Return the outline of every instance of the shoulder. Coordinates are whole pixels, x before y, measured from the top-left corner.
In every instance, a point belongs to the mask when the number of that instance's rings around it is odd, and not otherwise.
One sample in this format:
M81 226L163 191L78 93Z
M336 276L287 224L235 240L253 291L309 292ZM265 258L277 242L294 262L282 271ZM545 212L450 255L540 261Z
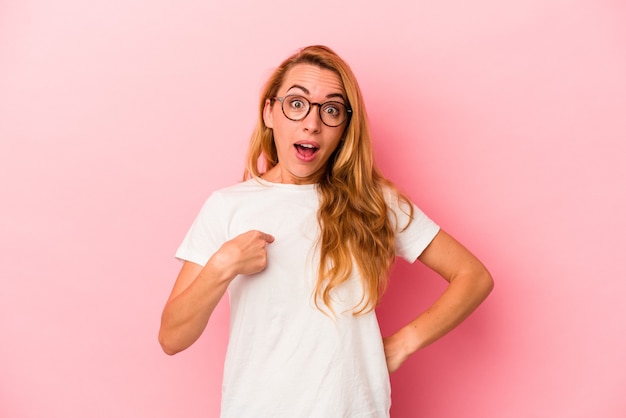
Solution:
M298 202L315 200L317 203L317 193L314 187L309 187L286 184L280 184L270 183L263 180L254 178L213 191L207 199L204 206L217 207L227 211L233 210L250 209L257 209L278 203L284 204L290 202Z
M390 184L382 184L382 191L385 202L388 208L393 214L398 215L399 213L403 213L409 215L413 212L414 205L410 199L404 194L399 191L394 185Z
M208 200L217 200L226 201L237 200L267 191L268 187L253 179L251 179L216 190L211 193Z
M201 216L214 216L224 211L228 212L230 207L240 205L243 199L247 198L255 188L255 184L250 184L249 180L244 182L238 183L212 191L204 201L200 213Z
M383 194L388 208L388 212L395 222L396 226L400 226L400 229L413 223L423 226L431 227L435 226L434 222L430 219L426 213L406 195L398 190L394 185L383 185Z

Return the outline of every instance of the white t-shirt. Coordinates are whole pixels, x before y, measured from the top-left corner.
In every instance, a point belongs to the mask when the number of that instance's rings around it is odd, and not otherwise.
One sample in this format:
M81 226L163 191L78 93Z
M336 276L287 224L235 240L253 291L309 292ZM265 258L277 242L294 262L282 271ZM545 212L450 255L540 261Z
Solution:
M251 180L214 192L204 205L176 254L177 258L203 265L224 242L250 230L259 230L274 236L276 240L267 246L268 264L263 272L250 276L238 276L229 284L230 314L230 335L224 371L221 418L380 418L389 416L390 402L390 385L381 335L375 312L359 316L352 316L352 310L362 297L362 286L357 272L333 294L334 318L324 314L314 304L313 296L319 265L317 212L319 203L316 186L268 183L262 180ZM432 240L440 229L415 206L414 220L406 230L399 232L407 224L408 216L397 208L396 198L389 198L388 203L398 217L397 254L412 263Z

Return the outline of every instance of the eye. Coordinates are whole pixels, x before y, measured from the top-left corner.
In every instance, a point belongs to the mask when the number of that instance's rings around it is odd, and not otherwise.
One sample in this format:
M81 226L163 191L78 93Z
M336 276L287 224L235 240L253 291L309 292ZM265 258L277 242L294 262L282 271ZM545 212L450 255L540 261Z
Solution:
M336 102L329 102L325 104L324 104L322 108L322 112L330 117L335 118L340 118L344 112L344 108L343 107L340 103Z
M295 111L299 111L306 110L308 106L308 104L304 98L300 96L291 96L287 98L287 103L290 109Z

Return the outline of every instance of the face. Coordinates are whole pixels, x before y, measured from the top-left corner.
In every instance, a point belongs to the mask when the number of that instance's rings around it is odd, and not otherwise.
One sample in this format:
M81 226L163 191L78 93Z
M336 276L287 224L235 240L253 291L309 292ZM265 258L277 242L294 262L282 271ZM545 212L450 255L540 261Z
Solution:
M327 126L321 120L318 106L312 106L309 113L304 119L297 121L290 120L283 113L280 101L271 101L267 99L263 113L265 125L272 129L278 156L278 164L262 176L269 181L296 184L308 184L317 182L329 159L338 146L348 122L336 127ZM348 102L339 76L333 71L307 64L298 64L290 69L276 95L278 97L296 94L304 97L312 103L324 103L330 101L338 101L347 106Z

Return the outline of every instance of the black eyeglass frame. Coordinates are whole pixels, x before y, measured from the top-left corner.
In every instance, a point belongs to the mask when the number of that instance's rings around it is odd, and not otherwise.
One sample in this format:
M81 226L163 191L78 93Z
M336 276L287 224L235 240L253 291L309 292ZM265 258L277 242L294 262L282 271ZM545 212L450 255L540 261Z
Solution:
M323 124L329 127L338 127L342 125L351 119L352 113L352 109L348 106L341 102L331 100L323 103L311 102L305 97L301 95L297 94L291 94L281 97L272 97L272 99L281 102L281 109L285 117L290 120L295 121L300 121L306 118L315 104L318 108L318 113L319 117ZM284 100L289 97L299 97L306 101L309 105L306 113L301 118L297 119L290 118L285 111L284 106ZM329 104L333 104L334 103L338 104L342 106L346 109L346 116L344 120L337 125L330 125L323 120L322 113L322 107Z

